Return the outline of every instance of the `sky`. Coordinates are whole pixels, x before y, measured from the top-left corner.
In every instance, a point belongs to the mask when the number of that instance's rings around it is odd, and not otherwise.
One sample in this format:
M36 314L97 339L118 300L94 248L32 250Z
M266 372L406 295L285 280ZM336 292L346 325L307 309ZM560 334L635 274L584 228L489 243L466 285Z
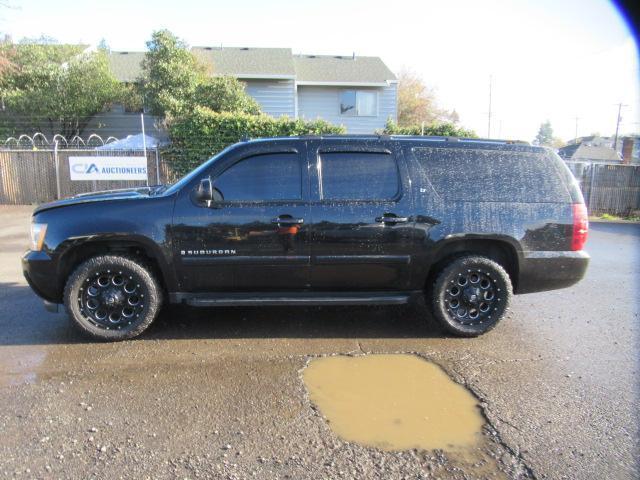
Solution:
M80 42L96 45L103 37L112 50L143 50L152 30L167 28L193 46L290 47L295 53L380 56L395 73L405 68L417 73L434 92L441 107L458 111L461 124L483 137L488 135L489 87L491 78L492 92L492 138L533 140L542 121L550 120L556 136L566 141L575 136L577 116L578 137L591 134L614 135L619 103L623 103L620 133L640 132L640 71L637 46L633 35L613 4L605 0L448 0L385 0L325 0L321 2L302 0L245 1L167 0L142 1L6 0L10 7L0 9L0 33L10 35L16 41L23 37L50 36L63 43Z

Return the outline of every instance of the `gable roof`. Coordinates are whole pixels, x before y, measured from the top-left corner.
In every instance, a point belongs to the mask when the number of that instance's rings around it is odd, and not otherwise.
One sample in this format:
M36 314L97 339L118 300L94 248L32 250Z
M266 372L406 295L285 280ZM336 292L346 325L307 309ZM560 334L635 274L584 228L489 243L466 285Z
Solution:
M123 51L115 52L113 51L108 55L110 68L113 74L118 81L126 83L131 83L136 81L142 76L142 61L144 60L145 52L131 52Z
M380 85L395 81L396 77L383 62L379 57L346 56L310 55L295 55L294 60L297 77L297 82L301 84L340 84L344 85L353 84L363 85L367 84Z
M599 146L590 146L582 144L575 145L569 145L561 148L557 151L561 157L567 160L575 161L620 162L621 160L616 151L612 148Z
M291 49L287 48L258 48L236 47L193 47L192 51L205 65L210 66L213 74L234 76L238 78L295 78L295 73Z
M213 75L229 75L237 78L274 79L294 79L301 85L342 85L383 86L396 81L396 77L379 57L312 55L293 55L290 48L202 47L193 47L191 50L196 57L207 66ZM109 56L110 69L120 82L134 82L142 75L142 64L145 52L112 51Z

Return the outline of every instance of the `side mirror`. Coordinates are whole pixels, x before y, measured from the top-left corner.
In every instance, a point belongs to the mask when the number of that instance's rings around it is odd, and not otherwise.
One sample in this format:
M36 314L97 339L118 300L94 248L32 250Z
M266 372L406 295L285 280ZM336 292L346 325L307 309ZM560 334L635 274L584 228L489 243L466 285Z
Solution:
M196 190L195 195L197 202L201 203L205 203L209 204L213 199L213 185L211 180L208 176L207 178L202 178Z
M225 201L220 191L213 186L213 183L209 177L202 179L195 192L195 198L196 202L200 204L204 204L208 207L211 207L213 203Z

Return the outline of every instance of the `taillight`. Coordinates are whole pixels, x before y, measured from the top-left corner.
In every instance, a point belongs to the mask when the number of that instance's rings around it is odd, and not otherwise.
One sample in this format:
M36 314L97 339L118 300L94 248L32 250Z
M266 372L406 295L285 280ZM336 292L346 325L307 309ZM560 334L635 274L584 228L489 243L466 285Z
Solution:
M586 242L588 234L588 216L587 209L584 203L577 203L572 205L573 217L573 228L571 248L572 251L577 251L582 250Z

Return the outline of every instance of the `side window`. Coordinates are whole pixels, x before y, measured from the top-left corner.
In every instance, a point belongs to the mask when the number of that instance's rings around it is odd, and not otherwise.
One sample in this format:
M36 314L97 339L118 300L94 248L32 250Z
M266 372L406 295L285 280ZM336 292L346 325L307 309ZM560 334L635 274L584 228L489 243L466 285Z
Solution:
M394 198L398 194L400 181L397 165L393 155L386 153L362 152L320 152L321 198L331 200L386 200Z
M302 196L301 167L298 153L277 153L252 156L242 160L223 172L214 182L214 186L221 192L225 201L263 201L300 200Z
M558 202L567 201L568 192L560 180L555 167L543 153L477 149L439 148L414 148L413 152L437 193L444 199L457 201L514 202L534 203L543 202Z

